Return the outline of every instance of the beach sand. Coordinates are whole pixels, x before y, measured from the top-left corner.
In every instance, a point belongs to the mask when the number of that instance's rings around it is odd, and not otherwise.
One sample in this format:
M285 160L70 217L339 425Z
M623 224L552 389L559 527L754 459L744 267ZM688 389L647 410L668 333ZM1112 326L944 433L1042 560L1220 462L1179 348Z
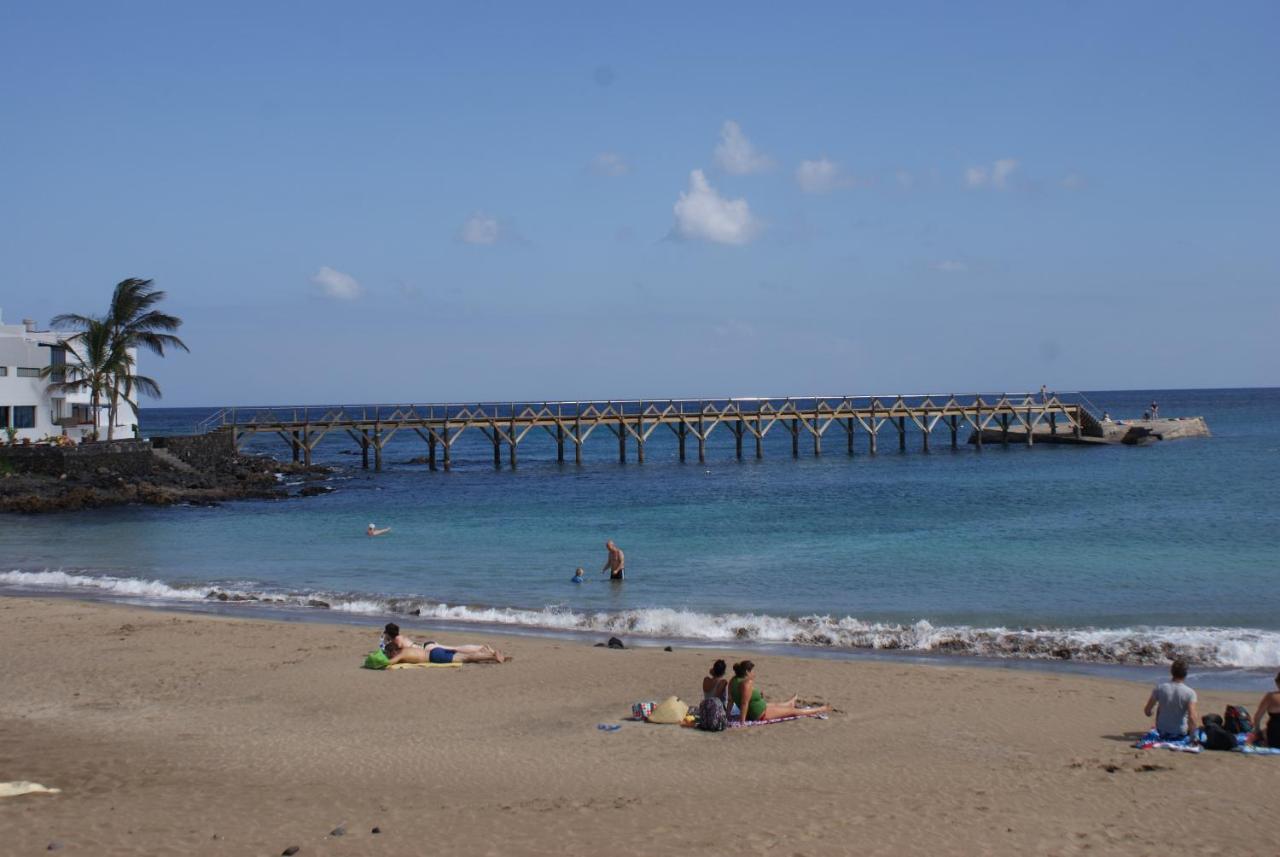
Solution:
M1131 683L1050 673L755 655L758 680L770 697L827 700L839 710L827 721L807 720L718 734L627 721L615 734L596 727L628 716L630 702L676 694L692 702L715 654L703 648L605 650L575 641L440 632L447 642L490 641L517 657L511 664L444 670L367 671L357 668L379 629L206 616L55 599L0 598L0 780L32 780L63 792L0 799L0 852L6 855L64 854L280 855L290 845L309 855L663 855L701 853L780 854L1276 854L1274 810L1280 758L1133 750L1128 737L1150 725L1140 712L1149 688ZM1221 710L1228 702L1256 703L1258 694L1201 693L1202 710Z

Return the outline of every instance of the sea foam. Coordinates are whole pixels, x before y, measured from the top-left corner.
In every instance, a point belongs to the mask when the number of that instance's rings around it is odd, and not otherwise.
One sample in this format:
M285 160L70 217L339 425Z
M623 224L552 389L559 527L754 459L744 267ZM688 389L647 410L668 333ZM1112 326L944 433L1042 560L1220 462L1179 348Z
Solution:
M0 587L23 590L94 591L108 597L182 602L217 601L331 610L358 615L408 615L457 623L715 642L784 644L845 649L959 654L979 657L1070 660L1099 663L1152 664L1183 656L1201 665L1248 668L1280 665L1280 632L1245 628L1159 626L1114 628L1019 628L934 624L923 619L912 623L870 622L856 618L814 615L795 617L750 613L707 613L674 608L654 608L593 612L575 611L557 606L535 609L454 605L408 597L390 598L359 594L272 591L247 584L235 590L215 585L171 584L162 581L53 571L0 573Z

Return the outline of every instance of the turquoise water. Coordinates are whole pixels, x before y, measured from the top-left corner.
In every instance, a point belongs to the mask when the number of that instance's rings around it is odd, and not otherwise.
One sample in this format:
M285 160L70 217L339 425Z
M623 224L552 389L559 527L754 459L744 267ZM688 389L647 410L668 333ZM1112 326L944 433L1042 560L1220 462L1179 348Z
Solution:
M552 439L528 435L517 470L493 470L491 447L476 433L458 442L453 473L432 473L409 459L426 454L423 442L401 435L388 448L384 473L363 472L349 442L334 437L319 446L319 460L336 465L334 493L316 498L233 503L213 508L131 508L4 520L1 586L82 591L164 601L204 599L210 590L324 602L350 612L407 612L461 621L684 638L790 643L838 648L957 652L971 655L1057 657L1099 661L1155 662L1176 649L1210 663L1260 668L1280 664L1280 578L1276 556L1280 517L1273 494L1280 481L1280 390L1088 392L1095 406L1117 417L1136 416L1155 397L1163 415L1203 415L1215 437L1134 447L1021 446L949 449L940 434L926 455L913 435L905 455L883 434L880 455L845 455L843 434L828 436L823 457L790 458L789 435L771 435L763 459L735 460L729 432L713 434L706 464L677 462L674 436L654 433L644 465L618 465L613 435L598 432L588 443L585 465L556 465ZM143 411L144 433L187 430L210 410ZM628 581L618 586L599 580L605 538L614 538L627 553ZM381 540L363 535L369 521L394 530ZM279 440L259 439L259 449L287 453ZM575 587L568 578L581 564L590 582Z

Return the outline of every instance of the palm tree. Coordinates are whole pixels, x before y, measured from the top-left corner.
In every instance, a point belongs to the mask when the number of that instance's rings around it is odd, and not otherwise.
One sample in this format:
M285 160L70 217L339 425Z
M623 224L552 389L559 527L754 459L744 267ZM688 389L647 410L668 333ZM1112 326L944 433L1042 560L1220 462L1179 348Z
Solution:
M43 378L55 374L62 376L49 384L50 391L63 393L89 391L95 427L103 396L109 393L116 379L122 372L128 374L131 362L126 351L113 346L113 338L110 325L103 319L80 316L76 318L83 329L63 342L63 346L72 360L63 365L50 365L42 370Z
M166 347L190 350L174 333L183 323L181 318L156 310L155 306L166 297L166 292L154 288L152 279L129 278L118 283L114 290L108 313L101 321L107 325L112 340L111 347L125 355L125 366L113 375L106 393L109 404L108 440L112 439L120 397L136 408L136 403L129 397L135 388L147 395L160 398L160 389L153 379L132 374L135 362L129 355L129 349L145 348L162 357ZM96 319L77 314L61 314L52 320L52 326L80 327L84 331Z

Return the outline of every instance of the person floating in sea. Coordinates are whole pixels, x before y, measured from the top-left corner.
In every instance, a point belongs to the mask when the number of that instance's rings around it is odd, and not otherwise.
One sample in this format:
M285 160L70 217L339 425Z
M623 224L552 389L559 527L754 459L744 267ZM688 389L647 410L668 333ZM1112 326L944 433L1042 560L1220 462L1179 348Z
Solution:
M584 583L584 569L578 566L571 580L572 583L579 584Z
M388 666L400 663L412 664L421 663L446 664L451 663L480 663L484 662L503 663L510 659L500 651L487 645L470 645L446 646L433 641L418 643L401 634L399 626L395 623L386 623L383 635L383 649L388 658Z
M623 552L611 539L605 542L607 557L602 572L608 572L610 581L623 581L624 575L625 556Z
M1197 696L1194 690L1185 684L1188 668L1186 660L1176 658L1170 666L1171 680L1157 685L1153 690L1144 708L1144 714L1149 717L1156 711L1156 728L1162 740L1182 740L1200 722L1196 709Z
M367 528L366 533L367 536L372 537L381 536L391 531L391 527L377 528L374 523L370 523Z

